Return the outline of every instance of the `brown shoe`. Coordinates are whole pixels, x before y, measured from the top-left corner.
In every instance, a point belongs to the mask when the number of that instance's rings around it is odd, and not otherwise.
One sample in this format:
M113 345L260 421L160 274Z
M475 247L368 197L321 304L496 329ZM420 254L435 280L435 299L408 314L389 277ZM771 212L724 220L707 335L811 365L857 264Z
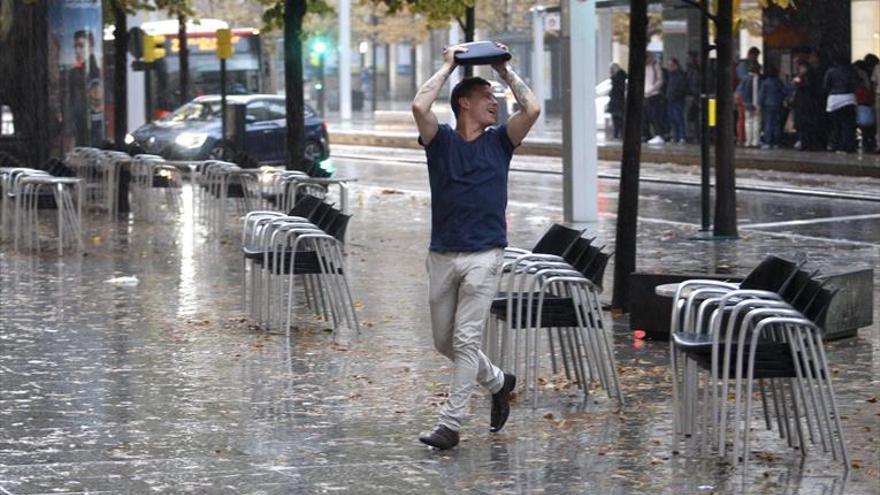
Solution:
M446 450L455 447L459 442L459 433L450 429L444 425L439 425L432 431L419 437L420 442L440 450Z
M490 432L497 432L501 430L508 418L510 410L510 404L511 392L515 389L516 383L516 376L504 373L504 383L500 391L492 395L492 401L490 421Z

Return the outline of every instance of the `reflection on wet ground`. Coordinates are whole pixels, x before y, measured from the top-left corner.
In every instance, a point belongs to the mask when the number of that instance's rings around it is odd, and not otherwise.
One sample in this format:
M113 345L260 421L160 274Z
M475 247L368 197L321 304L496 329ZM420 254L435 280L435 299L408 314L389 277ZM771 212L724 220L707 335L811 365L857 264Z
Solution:
M320 320L300 320L290 340L252 327L240 310L240 263L235 226L221 239L211 236L191 211L160 224L112 223L91 215L87 256L61 259L13 254L4 246L0 263L0 494L83 492L94 493L201 492L222 493L445 493L722 493L875 494L878 478L878 328L863 329L857 338L827 344L853 466L846 480L841 466L815 448L804 462L773 434L755 430L755 460L744 476L713 460L690 460L672 454L670 396L666 342L633 342L624 318L616 319L616 349L627 405L622 411L598 392L585 404L565 383L549 384L537 410L519 404L503 433L487 433L488 400L478 392L459 448L443 454L427 450L415 440L418 432L431 426L444 399L449 365L433 351L427 316L424 262L429 213L427 196L395 190L425 187L414 178L388 176L383 170L341 162L341 175L357 176L347 254L364 332L359 342L338 346ZM723 273L744 272L766 253L806 252L816 266L855 264L877 267L878 249L869 245L749 231L741 240L711 243L689 241L696 228L683 223L653 221L640 224L640 269L701 270ZM548 201L528 182L513 183L509 216L512 245L530 246L550 222L562 220L558 202ZM613 218L605 217L589 229L610 244L613 239ZM109 284L108 278L136 275L137 285ZM663 211L650 212L662 221Z

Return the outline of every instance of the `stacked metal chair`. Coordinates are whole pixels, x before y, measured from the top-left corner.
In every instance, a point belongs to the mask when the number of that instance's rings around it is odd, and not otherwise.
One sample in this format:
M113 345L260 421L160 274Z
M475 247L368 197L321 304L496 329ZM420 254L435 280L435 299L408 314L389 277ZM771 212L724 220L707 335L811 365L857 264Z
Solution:
M604 271L611 254L601 252L603 248L592 245L592 239L580 238L581 232L554 225L536 246L536 252L509 249L503 270L506 275L500 284L505 290L499 293L493 302L484 347L494 361L524 377L525 390L533 393L533 406L537 407L539 384L539 362L543 353L541 328L546 329L553 374L558 372L557 351L568 380L574 380L586 396L592 383L598 382L610 396L623 402L614 356L611 329L606 325L599 299Z
M19 171L29 171L37 173L42 171L29 168L13 156L5 152L0 151L0 242L5 242L7 239L7 233L12 233L13 209L14 196L12 193L12 177Z
M71 247L80 252L84 248L82 236L82 207L84 199L83 181L77 178L63 177L55 177L42 170L23 168L2 168L0 172L0 188L3 192L2 227L5 233L10 221L14 239L14 250L19 251L25 248L31 251L39 252L41 248L40 235L40 210L53 209L57 211L57 237L58 255L63 254L65 247Z
M245 308L259 325L267 329L282 328L288 336L293 321L297 290L301 288L308 306L315 314L332 323L335 331L343 325L359 334L359 326L347 276L342 247L350 217L315 196L303 196L288 214L272 211L254 211L245 215L242 236L243 264L243 301ZM301 284L295 284L296 276L301 280Z
M66 155L65 160L75 171L78 177L83 178L85 183L85 197L86 205L93 208L101 209L115 217L118 211L118 189L120 181L120 170L132 160L129 155L123 152L104 150L86 147L77 147Z
M141 154L135 156L131 161L131 170L130 195L133 213L136 218L154 222L160 209L156 201L164 199L166 208L175 213L181 212L181 203L182 179L180 170L173 166L167 164L161 156Z
M201 193L199 203L202 215L218 236L223 234L226 224L228 203L230 199L234 204L238 215L242 216L251 211L255 211L261 200L261 193L259 181L259 172L255 170L243 169L233 163L221 161L206 161L198 165L197 172Z
M774 412L779 435L805 456L807 451L806 429L810 443L821 443L823 449L848 467L849 463L822 338L825 313L836 292L826 288L817 271L809 272L802 269L803 265L770 255L739 284L705 280L690 280L679 285L672 307L670 356L673 375L673 397L676 435L685 437L691 451L705 452L715 450L721 458L727 455L728 439L732 437L731 463L749 462L753 390L757 379L766 427L772 430ZM700 369L704 373L701 388Z

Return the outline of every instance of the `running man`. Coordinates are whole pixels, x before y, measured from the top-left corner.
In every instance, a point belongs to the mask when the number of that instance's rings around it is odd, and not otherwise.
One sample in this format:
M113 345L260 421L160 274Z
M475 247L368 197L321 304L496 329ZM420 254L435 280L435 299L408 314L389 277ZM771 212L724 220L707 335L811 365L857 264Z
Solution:
M499 280L504 250L507 244L506 217L508 170L514 149L521 143L540 114L539 100L517 74L505 63L491 65L498 75L511 89L520 108L504 123L495 127L498 103L494 97L490 81L478 77L466 78L456 85L451 93L450 104L456 119L456 129L440 123L431 109L448 77L456 67L454 54L468 50L460 45L444 49L444 64L420 89L411 106L419 133L419 141L426 151L432 202L432 231L427 266L429 281L429 303L435 349L452 361L454 367L448 400L435 429L419 438L421 442L441 450L449 449L457 445L468 402L477 382L492 393L490 431L497 432L504 426L509 414L511 393L516 386L516 377L499 369L480 351L482 333Z

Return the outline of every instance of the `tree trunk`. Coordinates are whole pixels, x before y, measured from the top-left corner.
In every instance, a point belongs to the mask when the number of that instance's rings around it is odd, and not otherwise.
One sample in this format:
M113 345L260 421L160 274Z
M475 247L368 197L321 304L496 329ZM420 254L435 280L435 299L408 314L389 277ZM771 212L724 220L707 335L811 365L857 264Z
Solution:
M304 120L302 49L301 35L303 18L306 12L306 0L285 0L284 19L284 49L287 141L287 169L307 171L309 165L303 160Z
M112 1L111 6L114 19L115 32L113 45L114 49L113 100L113 125L114 133L113 140L117 146L122 146L127 132L127 59L128 39L126 11L120 6L118 1Z
M465 38L465 42L473 42L475 34L475 7L471 6L466 9L465 27L464 32ZM464 73L465 77L473 77L474 73L474 66L470 65L466 65L464 68Z
M629 70L624 121L624 131L618 201L618 210L616 231L614 281L612 306L626 311L628 307L629 283L630 274L636 270L637 234L642 119L644 103L644 90L648 24L647 9L647 0L632 0L630 4L630 23L629 30L630 44L628 64Z
M714 223L714 236L737 237L737 222L735 180L733 101L733 95L731 79L731 71L733 60L733 17L732 2L718 2L716 41L717 52L716 89L717 106L716 149L716 195Z
M180 98L179 105L183 105L189 101L189 55L187 29L187 20L185 15L179 13L178 18L179 63L179 80Z

